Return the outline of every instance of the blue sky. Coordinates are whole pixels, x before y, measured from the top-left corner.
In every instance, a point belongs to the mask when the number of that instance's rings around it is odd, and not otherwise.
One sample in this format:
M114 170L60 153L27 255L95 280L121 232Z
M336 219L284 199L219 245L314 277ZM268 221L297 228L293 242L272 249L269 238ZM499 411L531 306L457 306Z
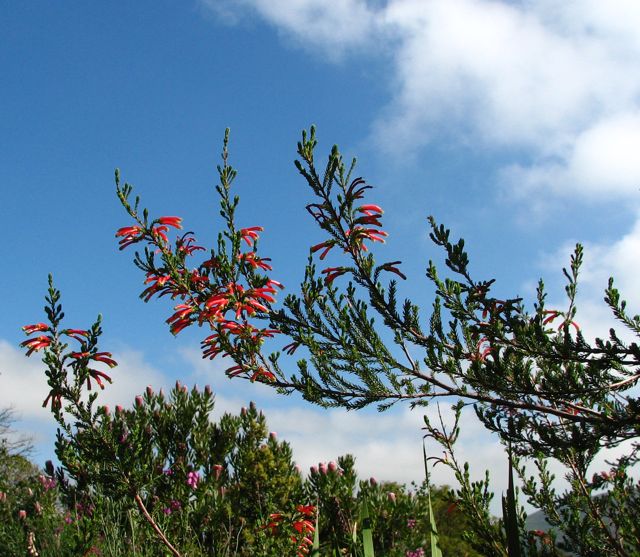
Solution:
M0 405L14 405L21 419L17 426L36 435L38 460L52 453L51 422L39 405L47 391L39 364L20 355L21 325L41 320L47 273L52 272L62 292L69 325L87 326L98 313L104 314L104 346L122 362L106 400L126 404L149 383L170 386L175 379L215 385L220 409L236 411L253 398L263 406L275 430L294 443L294 455L305 465L355 451L362 474L407 481L421 478L419 414L400 409L382 416L313 409L295 397L284 400L254 385L227 381L218 364L198 360L198 331L172 338L163 322L171 307L137 300L142 278L131 263L132 253L119 253L113 232L128 221L114 194L113 171L118 166L154 215L179 214L202 241L212 241L218 228L215 170L225 127L232 128L231 161L239 169L240 223L265 226L261 247L274 261L274 275L293 291L301 279L309 245L324 239L304 210L311 197L292 164L300 131L313 123L318 127L321 159L335 142L348 157L357 155L359 173L376 187L368 200L384 206L389 243L378 251L381 258L402 259L409 279L402 289L428 308L432 295L423 273L429 259L443 260L427 238L426 217L431 214L466 239L477 277L498 277L498 293L530 296L537 278L544 275L553 301L562 301L561 270L575 241L587 244L580 322L590 335L606 331L611 321L601 299L608 275L614 274L631 305L640 306L636 285L640 240L640 78L638 72L640 9L635 1L504 2L483 0L234 0L151 1L98 3L35 1L5 4L1 18L0 159L3 217L0 334ZM478 473L504 465L492 440L480 433L470 416L461 455L473 456Z

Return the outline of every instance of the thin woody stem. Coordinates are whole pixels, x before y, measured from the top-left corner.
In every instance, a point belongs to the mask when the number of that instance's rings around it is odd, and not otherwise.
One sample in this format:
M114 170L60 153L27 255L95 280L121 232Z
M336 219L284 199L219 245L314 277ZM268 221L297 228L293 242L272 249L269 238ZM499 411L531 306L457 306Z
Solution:
M150 525L162 542L169 550L175 557L182 557L178 551L169 541L164 534L160 529L147 510L139 494L137 492L134 497L137 505L144 517Z

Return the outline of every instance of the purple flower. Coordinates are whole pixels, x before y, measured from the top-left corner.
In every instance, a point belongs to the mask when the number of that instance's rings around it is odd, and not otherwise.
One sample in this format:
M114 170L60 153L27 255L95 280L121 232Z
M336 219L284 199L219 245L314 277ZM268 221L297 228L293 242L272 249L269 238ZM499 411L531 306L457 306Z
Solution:
M417 520L415 519L408 519L407 522L407 527L411 529L415 527L417 523Z

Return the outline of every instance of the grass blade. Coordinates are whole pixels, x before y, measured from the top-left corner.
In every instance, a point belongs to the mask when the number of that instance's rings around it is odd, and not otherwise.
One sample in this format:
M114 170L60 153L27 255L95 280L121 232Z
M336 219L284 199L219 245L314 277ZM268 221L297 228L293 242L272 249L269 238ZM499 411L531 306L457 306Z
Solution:
M375 557L374 550L372 532L367 500L365 497L362 503L361 510L362 532L363 541L364 557Z
M508 557L521 557L520 536L517 520L517 514L514 485L511 446L508 447L509 470L507 497L502 498L504 526L507 540Z

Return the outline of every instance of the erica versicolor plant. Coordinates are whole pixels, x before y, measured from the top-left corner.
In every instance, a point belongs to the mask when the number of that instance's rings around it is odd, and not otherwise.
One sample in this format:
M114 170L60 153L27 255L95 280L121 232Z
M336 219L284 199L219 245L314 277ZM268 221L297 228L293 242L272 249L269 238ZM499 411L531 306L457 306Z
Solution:
M298 390L306 399L319 404L359 408L375 402L382 410L399 401L421 406L438 397L451 396L473 405L480 420L512 447L512 461L518 472L518 457L554 458L568 468L573 488L561 497L551 489L551 478L538 463L541 486L527 481L525 491L528 499L555 517L553 525L566 532L563 544L574 547L599 547L604 543L615 555L626 555L640 543L625 518L611 527L593 499L588 467L599 450L638 438L640 402L633 389L639 382L640 352L636 343L627 345L612 329L606 338L588 342L577 323L576 293L583 252L579 244L566 270L567 308L547 308L544 284L540 281L533 310L529 312L521 298L502 299L491 295L495 279L477 280L472 277L463 240L451 241L450 231L430 217L431 240L445 252L448 276L443 279L432 261L425 272L435 289L435 298L429 316L410 300L398 302L396 279L406 279L399 260L377 264L372 247L383 243L388 233L382 229L383 209L365 198L371 188L362 177L354 177L355 160L348 167L335 146L321 172L315 162L316 137L314 128L299 141L296 166L315 198L306 208L327 238L312 247L299 294L289 294L278 310L271 292L259 289L275 285L266 277L257 277L255 261L262 261L256 243L259 227L237 230L234 219L238 198L230 202L229 187L236 173L228 164L226 134L218 190L225 227L207 263L189 270L183 257L166 248L166 239L153 230L163 222L150 220L128 204L131 186L117 187L122 202L137 222L137 237L159 250L163 264L157 264L149 248L135 260L148 276L172 282L165 292L185 300L169 324L205 324L216 331L203 342L206 357L229 355L235 362L227 374L267 382L286 391ZM468 481L468 471L452 457L457 424L449 435L440 426L427 423L430 435L443 445L462 487L458 496L466 499L476 525L488 535L485 546L500 552L510 543L514 552L513 516L506 530L492 526L488 517L489 485L473 487ZM635 335L640 334L640 318L627 315L626 305L610 281L605 298L617 319ZM282 360L279 352L266 353L265 339L277 333L288 338L282 352L291 355L304 348L294 373ZM576 516L593 517L594 537L581 533ZM629 453L616 466L635 466L640 448L635 440ZM245 292L267 294L255 304L243 305ZM575 516L552 511L570 499ZM244 321L245 315L269 324L261 328ZM251 249L249 258L238 249L243 239ZM247 282L239 294L229 289L241 280ZM235 321L220 317L229 312ZM625 492L635 492L631 482ZM207 276L206 280L185 278Z
M427 313L409 299L398 301L397 281L408 279L399 260L377 262L375 252L389 235L383 228L383 209L368 197L372 186L354 174L355 160L347 165L335 146L322 168L316 164L314 127L298 144L296 167L314 196L306 209L325 235L323 241L311 247L302 285L277 305L276 295L283 285L270 277L271 261L259 252L260 223L237 223L238 197L230 194L237 173L228 160L228 131L225 137L217 189L223 226L213 249L198 245L193 232L182 233L183 220L175 216L152 217L131 198L132 187L116 176L117 195L133 222L115 232L121 248L139 247L134 262L144 273L143 301L169 296L173 309L166 322L174 335L193 325L207 329L201 344L203 358L228 357L227 375L265 383L286 392L298 391L306 399L317 404L357 409L374 403L382 410L402 400L416 407L445 396L457 399L454 426L426 421L427 433L446 451L439 463L451 467L461 485L454 496L475 530L475 543L501 556L514 546L516 524L521 550L527 554L553 554L560 547L582 554L634 555L640 546L637 473L638 460L640 353L637 342L626 342L613 330L593 341L586 339L579 325L576 301L583 249L578 245L565 272L567 307L547 307L545 286L541 280L531 309L518 297L495 297L495 279L474 279L463 240L452 240L450 231L430 217L430 238L445 255L445 274L430 260L425 273L436 293ZM26 329L31 338L23 344L28 353L44 350L50 391L47 401L59 421L66 399L86 423L99 423L105 432L114 419L107 409L95 409L95 390L85 402L79 395L84 388L103 387L109 378L110 355L97 349L98 323L86 331L58 327L61 317L54 301L49 307L51 325L38 323ZM522 511L508 513L508 525L494 522L488 514L489 482L471 483L468 466L455 460L454 447L459 431L459 418L463 405L473 405L478 418L510 448L511 464L523 483L521 492L537 507L544 510L554 530L545 538L525 531ZM634 339L640 334L640 317L628 314L625 302L610 280L604 298L615 317ZM595 457L602 449L615 448L627 441L629 447L604 476L591 469ZM565 467L570 487L558 494L546 462L550 457ZM186 470L183 487L200 490L202 470ZM527 476L526 466L534 463L536 477ZM288 357L298 352L300 358L292 364ZM66 340L80 345L67 351ZM70 440L73 432L60 423ZM141 412L146 407L143 399L136 407Z
M218 168L220 180L217 190L220 197L221 213L227 228L219 234L216 248L209 250L197 245L195 237L189 232L180 235L171 243L168 236L169 226L179 231L182 227L182 219L178 217L161 217L150 220L147 210L138 211L139 198L132 205L129 200L133 188L127 184L121 187L117 172L116 177L118 197L136 224L121 228L116 232L121 249L141 243L145 246L144 255L136 254L135 264L145 272L145 288L141 294L143 301L166 296L179 303L173 307L174 313L166 320L173 335L192 325L204 326L212 332L201 342L203 357L212 359L221 354L231 357L235 364L225 371L231 377L241 377L260 382L273 382L277 378L261 352L262 342L280 332L275 328L257 326L254 318L267 316L270 312L277 290L283 288L281 283L268 277L264 272L272 270L267 258L260 257L257 252L259 234L263 229L259 226L236 228L235 213L239 199L230 197L230 189L237 173L228 163L228 132L224 142L223 165ZM195 265L191 259L199 252L204 252L203 260Z

